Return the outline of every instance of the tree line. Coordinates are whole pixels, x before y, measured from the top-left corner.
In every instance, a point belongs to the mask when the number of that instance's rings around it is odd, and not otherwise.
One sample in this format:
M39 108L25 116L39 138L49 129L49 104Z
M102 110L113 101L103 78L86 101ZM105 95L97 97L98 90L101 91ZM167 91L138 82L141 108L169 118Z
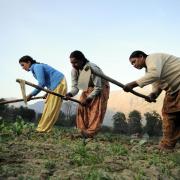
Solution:
M161 136L162 134L162 121L161 117L156 111L148 112L145 113L143 118L140 112L136 110L134 110L129 113L127 119L123 112L118 112L114 114L112 118L113 122L113 132L123 134L131 135L135 135L139 136L146 133L150 136Z
M20 117L22 119L26 122L31 122L36 124L39 120L42 114L41 113L37 113L32 109L27 108L29 107L19 106L21 107L16 107L6 104L2 105L0 105L0 119L1 121L14 122ZM66 112L63 112L61 111L57 121L56 124L57 125L67 127L74 127L75 125L75 119L76 115L72 113L71 108L71 104L69 103L67 104L66 105ZM3 101L5 101L6 100L2 98L1 100L0 98L0 102Z
M117 112L113 115L112 119L113 123L113 128L102 126L101 132L110 132L120 134L131 135L135 135L139 136L146 133L150 136L161 136L162 134L162 120L160 115L155 111L150 112L146 112L142 118L142 116L140 112L136 110L134 110L129 113L127 118L123 112ZM0 118L10 122L15 122L18 117L20 117L25 121L30 122L37 123L41 115L42 114L38 114L33 110L26 107L21 106L17 108L17 107L6 105L0 105ZM75 112L72 111L72 107L71 103L66 103L66 112L61 111L57 123L56 121L56 125L60 126L69 127L73 127L77 124L75 122L76 116ZM5 99L0 99L1 102Z

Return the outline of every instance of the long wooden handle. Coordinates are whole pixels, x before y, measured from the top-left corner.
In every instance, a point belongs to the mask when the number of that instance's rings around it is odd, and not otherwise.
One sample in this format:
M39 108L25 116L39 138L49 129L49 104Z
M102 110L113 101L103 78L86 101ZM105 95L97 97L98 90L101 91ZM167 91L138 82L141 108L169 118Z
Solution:
M68 100L81 104L81 102L77 100L72 98L68 98L68 99L64 96L62 95L49 90L41 87L30 82L23 80L25 83L26 84L35 88L41 90L50 94L52 94L56 96L60 97L64 100ZM20 83L22 80L20 79L16 79L16 82Z
M1 100L0 105L11 103L14 103L24 101L24 99L16 99L14 100L2 101ZM44 96L40 96L38 97L34 97L29 100L32 100L43 99Z
M126 86L121 83L105 75L101 73L95 72L91 67L91 72L96 75L114 84L122 88L123 88L125 87ZM146 100L148 100L149 102L150 98L148 96L144 95L133 90L130 91L130 92L135 95L145 99Z

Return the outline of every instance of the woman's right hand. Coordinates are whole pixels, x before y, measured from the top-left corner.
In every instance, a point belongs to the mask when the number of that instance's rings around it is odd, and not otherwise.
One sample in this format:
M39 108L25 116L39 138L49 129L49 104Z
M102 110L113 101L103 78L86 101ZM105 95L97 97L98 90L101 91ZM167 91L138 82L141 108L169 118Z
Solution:
M43 97L43 99L46 99L48 95L48 93L46 93Z

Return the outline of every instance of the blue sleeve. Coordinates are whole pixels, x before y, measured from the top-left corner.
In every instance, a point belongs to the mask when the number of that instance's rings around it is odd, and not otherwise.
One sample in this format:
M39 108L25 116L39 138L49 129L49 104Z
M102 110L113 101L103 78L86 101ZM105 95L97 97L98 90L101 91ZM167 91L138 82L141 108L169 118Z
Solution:
M44 65L39 64L35 66L34 69L34 73L36 78L38 82L38 86L42 87L43 89L45 86L45 72L43 66ZM32 91L31 95L33 95L34 96L38 94L41 90L37 89L34 89L34 91Z

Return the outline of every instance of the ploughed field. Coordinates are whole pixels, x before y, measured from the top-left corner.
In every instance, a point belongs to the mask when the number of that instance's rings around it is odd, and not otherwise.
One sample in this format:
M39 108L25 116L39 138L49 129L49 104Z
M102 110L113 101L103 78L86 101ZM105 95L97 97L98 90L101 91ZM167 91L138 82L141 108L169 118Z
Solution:
M16 179L20 180L27 179L51 179L94 180L102 179L113 180L125 179L130 180L151 179L178 179L180 176L180 144L177 145L176 149L172 152L169 151L161 152L157 149L158 139L154 138L149 140L143 139L131 139L130 137L121 135L122 134L99 133L95 139L88 139L74 138L72 137L78 133L75 129L55 127L51 133L43 134L35 132L35 127L33 124L21 122L14 123L0 123L0 179Z

